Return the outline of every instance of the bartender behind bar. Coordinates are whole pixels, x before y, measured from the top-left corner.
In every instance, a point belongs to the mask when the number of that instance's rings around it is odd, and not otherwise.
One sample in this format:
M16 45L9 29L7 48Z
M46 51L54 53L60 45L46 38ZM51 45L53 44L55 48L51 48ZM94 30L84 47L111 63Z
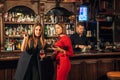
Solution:
M76 25L76 32L70 36L72 42L73 48L75 52L88 52L91 48L90 42L89 41L85 34L85 28L84 23L80 22Z

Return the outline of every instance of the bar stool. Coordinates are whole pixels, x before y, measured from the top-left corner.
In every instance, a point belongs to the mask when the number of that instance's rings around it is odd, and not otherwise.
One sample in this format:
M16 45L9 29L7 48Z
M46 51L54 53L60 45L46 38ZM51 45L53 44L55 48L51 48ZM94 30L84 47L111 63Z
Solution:
M110 71L112 72L107 72L107 77L111 80L120 80L120 71Z

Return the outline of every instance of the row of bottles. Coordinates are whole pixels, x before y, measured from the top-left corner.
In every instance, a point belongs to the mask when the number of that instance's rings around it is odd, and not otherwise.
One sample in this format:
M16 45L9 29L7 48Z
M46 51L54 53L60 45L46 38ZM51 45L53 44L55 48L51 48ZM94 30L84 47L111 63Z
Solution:
M47 37L51 37L56 36L55 31L55 29L54 24L45 24L44 28L45 36ZM66 24L65 27L65 31L67 35L70 35L74 33L74 24Z
M6 12L4 15L4 21L7 22L37 22L38 18L38 15L31 15L33 14L30 15L21 13L13 12L9 13L11 12Z
M74 26L76 25L72 24L67 24L66 27L66 34L69 35L73 34L74 32Z
M33 28L34 23L38 22L38 20L39 16L36 14L35 14L34 10L31 9L25 6L16 6L12 8L8 10L8 11L4 13L3 18L4 32L3 30L4 34L4 38L3 36L4 40L3 38L4 42L4 48L6 51L10 51L19 50L21 49L21 45L23 38L23 34L26 33L29 35L31 35Z
M47 23L54 23L61 22L70 23L74 23L75 16L74 15L67 17L63 16L59 16L51 15L49 16L45 16L44 18L44 22Z
M34 25L5 25L4 32L5 30L5 35L9 37L13 36L14 37L20 37L21 35L21 31L23 31L27 33L28 33L29 36L32 32L33 26Z
M44 27L44 33L46 37L55 36L56 35L55 32L54 24L46 24Z
M4 46L5 50L10 51L16 50L20 50L21 48L22 39L11 39L9 38L5 40Z
M20 25L16 24L12 25L14 24L8 25L6 23L4 30L4 32L5 36L9 36L5 38L5 46L4 44L5 50L9 51L14 50L20 50L21 46L22 38L18 38L22 36L23 35L19 32L21 31L25 31L29 35L32 33L33 25L24 25L26 24L22 25L24 24ZM47 37L51 37L56 36L55 31L54 24L46 24L44 27L45 32L45 36ZM74 25L72 24L66 24L65 26L66 34L68 34L69 35L74 33ZM54 38L50 39L47 39L48 44L50 44L54 42ZM11 37L13 38L10 38Z

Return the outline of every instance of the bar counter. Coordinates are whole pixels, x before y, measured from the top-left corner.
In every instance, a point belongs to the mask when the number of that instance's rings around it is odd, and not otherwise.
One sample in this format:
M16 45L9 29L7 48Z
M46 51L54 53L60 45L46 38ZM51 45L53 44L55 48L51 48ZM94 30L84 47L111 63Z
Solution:
M107 52L101 53L103 52L99 52L95 53L78 53L74 54L74 56L70 58L72 66L71 65L71 70L68 76L68 80L108 80L107 76L106 75L107 72L112 71L120 71L120 52ZM4 53L0 53L0 80L13 80L13 78L17 65L18 60L21 54L21 52L15 53L17 52L2 52ZM49 55L46 56L50 58L51 58L49 53ZM53 61L54 65L55 68L55 61ZM49 64L48 67L49 69Z
M86 59L91 58L95 58L93 59L97 58L99 58L103 57L101 58L105 57L109 58L107 57L119 57L120 59L120 52L101 52L91 53L87 52L89 53L74 53L74 56L70 58L72 60L77 58L81 59L85 58L83 59L88 58ZM21 54L21 52L11 52L13 51L9 52L10 51L6 52L8 51L4 52L1 52L0 55L0 61L5 61L14 60L18 60ZM50 56L52 54L50 53L46 56Z
M100 58L114 58L112 57L116 58L120 58L120 52L98 52L96 53L74 53L74 56L70 58L71 60L78 59L92 59L92 58L94 59L97 58L95 59ZM0 61L5 61L18 60L21 54L21 52L3 52L1 53L0 54ZM52 54L50 53L46 56L50 56Z

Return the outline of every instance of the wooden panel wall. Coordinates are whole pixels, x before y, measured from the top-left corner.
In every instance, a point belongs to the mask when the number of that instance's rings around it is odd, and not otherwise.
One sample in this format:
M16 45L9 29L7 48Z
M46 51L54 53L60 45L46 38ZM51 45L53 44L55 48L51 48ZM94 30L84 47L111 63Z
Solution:
M17 61L0 61L0 80L13 80L16 68L17 64Z
M107 72L112 71L120 71L120 58L102 58L104 59L100 58L102 59L79 59L71 60L71 64L72 64L71 70L68 76L68 80L108 80L107 76L106 75ZM12 60L14 61L0 61L0 80L13 80L13 78L14 76L17 63L17 60ZM55 80L55 76L54 75L54 80ZM49 65L48 68L50 68ZM54 66L55 68L55 65Z
M106 75L107 72L110 71L115 71L116 69L119 70L116 68L120 67L120 65L118 65L119 63L118 64L119 59L117 62L113 59L93 59L91 60L90 59L86 60L81 61L81 60L76 61L72 61L72 68L69 75L68 80L108 80L107 76ZM116 63L117 65L115 68Z

